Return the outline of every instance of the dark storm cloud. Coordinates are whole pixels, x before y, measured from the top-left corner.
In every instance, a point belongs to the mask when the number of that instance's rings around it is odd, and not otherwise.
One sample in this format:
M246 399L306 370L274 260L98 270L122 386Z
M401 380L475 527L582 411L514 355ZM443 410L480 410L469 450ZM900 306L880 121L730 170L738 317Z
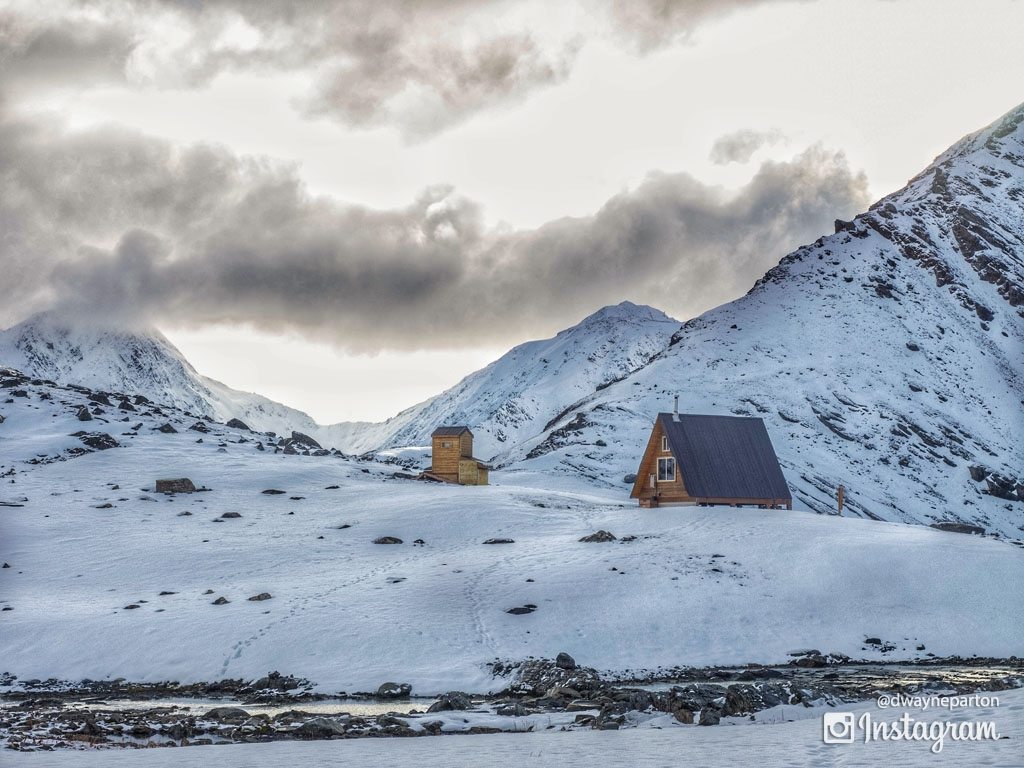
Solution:
M777 130L759 131L748 129L742 129L717 138L710 151L710 158L715 164L724 165L734 162L739 163L747 163L756 151L767 145L771 145L785 140L783 134Z
M296 105L311 116L326 116L352 126L395 125L408 140L427 137L459 123L478 111L521 100L533 90L563 81L570 71L580 43L570 37L542 42L521 23L503 23L501 12L509 6L497 0L272 0L268 2L161 0L97 0L84 6L70 0L55 0L53 6L28 4L0 11L0 85L8 92L35 87L63 87L125 83L175 87L199 87L225 71L302 72L309 87L293 96ZM480 14L494 14L493 25Z
M70 135L38 123L0 122L0 263L5 265L0 298L8 323L52 303L79 316L200 326L217 321L248 324L273 331L295 331L351 349L451 347L508 342L558 329L598 306L628 298L658 305L680 316L693 315L741 292L791 248L818 236L836 216L849 216L866 205L866 179L850 171L843 156L812 147L789 162L764 163L745 187L730 195L684 174L654 174L636 188L613 197L593 216L556 220L534 230L492 231L483 226L479 207L445 187L430 188L402 209L374 210L310 195L291 166L238 157L223 148L202 146L185 149L131 132L100 129Z
M421 140L460 123L479 112L521 101L537 90L562 82L569 76L587 35L607 35L642 52L688 37L700 25L746 7L787 0L592 0L580 3L581 13L596 21L586 29L562 31L550 23L543 2L531 6L495 0L99 0L54 0L44 3L15 4L0 10L0 89L9 93L35 88L92 86L113 83L154 85L158 87L199 87L224 71L300 72L307 86L293 95L295 105L311 117L322 116L356 127L393 125L409 140Z

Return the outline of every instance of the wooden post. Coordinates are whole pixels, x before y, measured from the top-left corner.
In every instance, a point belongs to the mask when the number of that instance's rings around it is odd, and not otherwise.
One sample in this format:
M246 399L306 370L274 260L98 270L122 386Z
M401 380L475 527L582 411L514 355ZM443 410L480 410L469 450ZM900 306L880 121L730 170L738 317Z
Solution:
M844 485L840 484L837 490L838 516L842 515L845 499L846 490Z

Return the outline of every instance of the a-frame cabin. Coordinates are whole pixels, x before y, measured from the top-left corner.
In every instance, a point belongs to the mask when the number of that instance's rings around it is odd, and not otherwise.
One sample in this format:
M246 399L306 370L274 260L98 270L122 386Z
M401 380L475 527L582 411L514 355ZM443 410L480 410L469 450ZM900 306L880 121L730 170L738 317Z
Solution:
M658 413L630 495L643 507L655 507L668 504L721 505L735 506L750 505L766 508L792 508L792 497L763 421L758 418L670 413Z

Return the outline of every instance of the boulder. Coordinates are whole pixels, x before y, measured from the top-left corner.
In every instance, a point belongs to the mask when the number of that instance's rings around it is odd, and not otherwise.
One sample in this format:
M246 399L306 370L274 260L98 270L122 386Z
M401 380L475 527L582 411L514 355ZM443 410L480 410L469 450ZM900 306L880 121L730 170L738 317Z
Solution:
M567 653L561 651L556 657L555 664L559 669L574 670L577 666L574 658Z
M76 418L80 421L89 421L93 420L93 417L87 406L82 406L77 409Z
M411 693L413 687L409 684L405 683L385 682L379 686L376 694L378 698L387 699L407 698Z
M234 511L228 511L219 516L222 519L237 519L242 517L241 513Z
M297 738L314 740L317 739L329 739L336 736L342 736L346 733L344 726L336 720L322 717L317 717L303 723L296 729L293 732Z
M166 423L154 429L162 433L169 434L177 433L177 429L170 424L170 423Z
M249 713L245 710L237 707L224 706L222 707L216 707L210 710L203 715L204 719L222 722L242 722L246 720L250 717Z
M974 464L967 468L967 471L971 473L971 479L976 482L980 482L988 476L988 470L975 464Z
M533 612L537 609L535 605L527 604L528 605L514 607L506 610L506 614L517 615L525 615Z
M210 431L209 427L202 421L198 421L189 427L190 430L195 431L202 433L209 433Z
M272 594L265 592L263 592L256 595L249 597L247 601L263 601L267 600L272 599Z
M129 411L133 412L137 410L131 403L126 400L122 400L117 406L119 410L125 411Z
M188 478L177 478L173 479L157 479L155 485L155 492L167 494L180 493L191 493L197 490L193 482Z
M109 434L96 432L98 433L82 433L77 435L83 444L95 450L106 450L112 448L119 447L119 443Z
M286 493L285 491L277 489L267 489L262 491L262 494L267 495L281 495Z
M674 711L673 714L674 719L683 724L694 724L694 715L692 711L684 708L681 708Z
M222 605L227 604L230 602L227 598L221 596L211 602L214 605Z
M378 538L373 541L374 544L380 544L384 545L395 544L402 544L403 540L399 538L391 536L383 536Z
M291 442L318 449L323 448L315 439L303 433L295 431L291 431Z
M579 539L580 542L591 543L596 543L609 542L617 540L613 534L604 530L599 530L599 531Z
M515 543L513 539L507 538L489 538L481 543L489 545L504 544L508 544Z
M698 724L702 726L719 725L721 718L721 713L716 709L711 707L707 707L701 710Z
M237 429L248 431L252 431L249 426L242 421L236 418L231 418L226 424L227 427Z
M623 478L623 483L631 485L636 482L637 476L635 473L628 473Z
M463 711L468 709L472 706L472 702L468 694L458 691L451 691L440 696L437 701L430 705L427 710L428 713L432 713L444 711Z

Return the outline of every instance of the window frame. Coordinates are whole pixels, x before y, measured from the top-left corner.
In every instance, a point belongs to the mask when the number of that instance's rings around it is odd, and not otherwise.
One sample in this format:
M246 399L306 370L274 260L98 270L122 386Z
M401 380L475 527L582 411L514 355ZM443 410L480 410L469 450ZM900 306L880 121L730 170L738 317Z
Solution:
M675 482L676 478L676 461L672 455L667 457L659 457L657 460L657 469L656 476L659 483ZM666 470L663 473L663 464ZM671 468L671 472L667 471Z
M669 448L667 435L661 435L661 451L666 453L669 452Z
M453 447L452 441L448 440L442 440L439 446L443 449L449 449Z

